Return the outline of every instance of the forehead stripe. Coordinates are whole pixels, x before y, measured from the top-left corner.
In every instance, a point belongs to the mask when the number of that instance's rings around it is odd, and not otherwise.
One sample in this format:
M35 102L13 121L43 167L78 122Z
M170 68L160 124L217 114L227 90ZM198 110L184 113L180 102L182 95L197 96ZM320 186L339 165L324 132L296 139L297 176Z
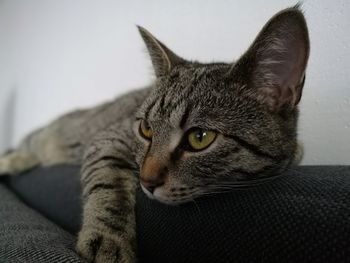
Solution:
M186 123L189 116L190 110L191 109L187 106L183 114L179 124L180 128L183 129Z
M145 119L148 119L149 115L151 111L155 105L157 101L157 99L154 100L150 103L145 111Z
M163 108L164 106L166 94L162 94L164 95L161 97L160 105L159 103L160 106L158 107Z

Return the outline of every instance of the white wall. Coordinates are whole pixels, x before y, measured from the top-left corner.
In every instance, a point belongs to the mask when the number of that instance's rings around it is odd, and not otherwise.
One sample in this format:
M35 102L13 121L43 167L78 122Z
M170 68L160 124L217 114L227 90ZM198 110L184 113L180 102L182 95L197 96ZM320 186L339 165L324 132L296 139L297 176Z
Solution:
M142 42L134 24L143 25L180 55L189 58L204 61L220 60L230 61L242 54L267 20L276 12L286 7L294 5L296 1L281 0L269 1L215 1L193 0L184 1L158 0L137 1L35 0L0 0L0 150L17 143L27 132L45 123L60 114L74 108L93 105L136 87L149 83L152 77L152 70ZM350 164L350 55L350 1L343 0L331 1L308 0L303 5L309 26L311 42L311 55L301 107L300 137L306 147L305 164Z

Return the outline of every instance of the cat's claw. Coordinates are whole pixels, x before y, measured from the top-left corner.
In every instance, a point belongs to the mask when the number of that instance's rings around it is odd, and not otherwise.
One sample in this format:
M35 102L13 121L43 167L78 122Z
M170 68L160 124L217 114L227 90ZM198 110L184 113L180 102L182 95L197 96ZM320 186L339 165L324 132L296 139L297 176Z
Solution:
M134 252L130 243L122 238L118 236L108 233L104 233L100 231L87 229L83 229L79 234L78 241L76 249L79 254L85 259L89 262L94 263L130 263L135 262Z

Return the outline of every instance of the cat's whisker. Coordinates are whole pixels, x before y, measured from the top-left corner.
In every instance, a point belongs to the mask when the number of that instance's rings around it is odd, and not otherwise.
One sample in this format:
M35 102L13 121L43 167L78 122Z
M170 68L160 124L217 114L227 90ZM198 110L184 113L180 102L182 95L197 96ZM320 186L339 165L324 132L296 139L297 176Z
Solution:
M283 174L279 174L281 175L275 175L275 176L257 179L251 180L241 181L239 182L221 181L220 184L216 183L217 184L210 184L206 185L204 189L200 192L201 196L203 194L208 194L209 191L212 195L214 192L221 193L224 191L230 191L240 189L247 189L251 187L257 186L272 181L281 177L285 175Z
M298 174L302 175L303 173L295 169L291 168L287 168L286 171L291 171Z
M232 191L235 189L230 189L222 190L223 189L216 191L210 191L204 192L200 195L204 196L220 194L227 193Z
M298 167L294 165L295 166L286 167L284 164L283 166L277 163L273 165L277 166L275 167L283 168L283 172L279 175L284 175L287 171L291 171L298 174L303 174L303 173L292 167ZM278 174L277 176L279 176Z

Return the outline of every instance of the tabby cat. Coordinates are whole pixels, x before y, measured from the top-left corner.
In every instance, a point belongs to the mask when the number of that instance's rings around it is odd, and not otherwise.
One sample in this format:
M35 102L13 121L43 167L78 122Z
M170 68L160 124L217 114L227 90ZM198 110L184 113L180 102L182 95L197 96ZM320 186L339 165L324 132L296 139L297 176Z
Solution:
M256 180L280 174L290 166L297 152L296 130L298 113L297 105L301 97L309 51L308 31L304 17L298 6L281 11L268 21L248 50L235 63L202 63L186 60L178 56L143 28L138 28L150 54L156 77L155 83L146 88L135 91L92 109L76 111L62 117L45 127L29 135L18 148L0 158L0 173L16 173L38 165L50 165L60 163L82 163L81 173L84 207L82 228L78 237L77 251L90 262L135 262L135 190L139 181L144 192L149 197L168 204L185 202L215 190L229 188L248 180Z

